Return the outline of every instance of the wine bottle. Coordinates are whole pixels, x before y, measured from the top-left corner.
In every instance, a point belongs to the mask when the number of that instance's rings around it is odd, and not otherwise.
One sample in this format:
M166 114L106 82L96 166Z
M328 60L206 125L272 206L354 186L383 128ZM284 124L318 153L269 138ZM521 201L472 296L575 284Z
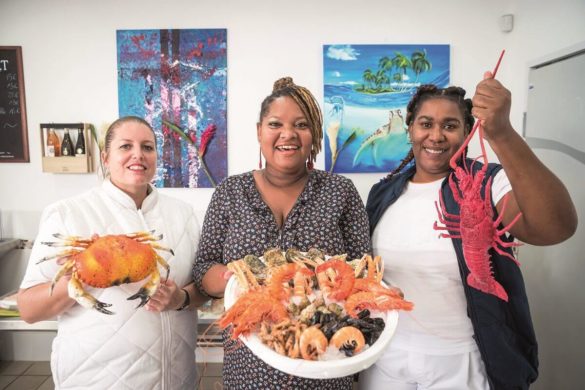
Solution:
M83 132L83 129L78 129L78 131L75 149L75 154L78 155L84 155L86 152L85 140Z
M60 156L60 141L58 136L55 132L53 128L49 128L48 131L46 143L46 157L56 157Z
M64 129L64 135L63 140L61 146L61 152L62 156L73 156L75 155L73 147L73 144L69 133L69 129L65 128L67 129Z

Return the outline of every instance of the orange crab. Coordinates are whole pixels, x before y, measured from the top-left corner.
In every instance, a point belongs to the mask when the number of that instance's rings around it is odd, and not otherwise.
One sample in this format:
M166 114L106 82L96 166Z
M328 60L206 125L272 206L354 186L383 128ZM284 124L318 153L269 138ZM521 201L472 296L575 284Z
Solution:
M150 298L156 291L160 283L160 276L157 263L166 269L166 278L168 278L170 269L168 264L154 249L167 251L174 255L172 250L159 245L154 242L162 239L162 235L154 236L153 232L139 232L122 235L110 235L100 236L96 234L89 239L75 236L68 237L58 233L53 236L63 241L57 242L43 242L43 244L53 247L71 247L59 253L40 259L36 264L53 259L64 262L62 267L52 280L50 292L52 293L55 284L64 275L71 271L71 278L68 285L69 296L86 308L92 308L106 314L115 314L106 308L112 305L98 300L83 289L82 283L98 288L105 288L122 284L140 281L149 276L148 280L137 293L128 298L127 300L142 299L137 308L146 304Z

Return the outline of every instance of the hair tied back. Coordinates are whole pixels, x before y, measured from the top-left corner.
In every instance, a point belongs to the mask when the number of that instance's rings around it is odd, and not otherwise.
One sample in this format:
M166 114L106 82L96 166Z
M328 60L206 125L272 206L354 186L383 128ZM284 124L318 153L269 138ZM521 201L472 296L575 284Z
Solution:
M273 93L282 89L294 87L295 85L292 78L290 77L282 77L274 82L273 89Z

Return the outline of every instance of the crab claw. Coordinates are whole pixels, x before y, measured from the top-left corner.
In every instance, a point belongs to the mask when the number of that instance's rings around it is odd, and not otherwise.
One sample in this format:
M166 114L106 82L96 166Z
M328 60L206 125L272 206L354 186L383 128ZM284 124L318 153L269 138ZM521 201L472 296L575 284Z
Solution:
M141 287L139 291L135 294L127 298L127 300L134 300L140 298L141 302L136 308L139 308L143 306L148 302L150 298L156 291L160 283L160 275L158 269L155 268L148 281L145 285Z
M68 287L68 292L70 297L74 299L82 306L87 308L94 309L104 314L112 315L116 313L110 311L104 308L112 305L98 300L90 294L83 290L83 288L80 282L75 274L73 274L69 282Z
M142 287L137 293L127 298L127 300L134 300L138 298L142 299L141 300L140 304L135 308L139 308L143 306L150 300L150 296L149 296L146 288Z
M111 315L115 314L115 313L109 310L105 309L105 307L109 307L112 305L100 301L96 301L96 303L93 308L98 311L104 314Z

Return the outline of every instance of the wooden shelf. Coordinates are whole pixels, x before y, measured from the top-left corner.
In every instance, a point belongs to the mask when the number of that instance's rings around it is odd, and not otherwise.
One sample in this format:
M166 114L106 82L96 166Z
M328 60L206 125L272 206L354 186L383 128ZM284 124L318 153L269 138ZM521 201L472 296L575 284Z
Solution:
M93 162L93 138L90 129L90 125L86 123L40 123L40 131L42 151L42 166L43 172L54 173L89 173L94 171ZM50 128L55 129L56 132L61 133L61 130L68 128L74 145L76 144L76 132L71 133L72 130L82 129L84 134L86 150L85 155L71 156L48 157L46 149L46 138ZM62 140L62 136L59 136L60 140Z

